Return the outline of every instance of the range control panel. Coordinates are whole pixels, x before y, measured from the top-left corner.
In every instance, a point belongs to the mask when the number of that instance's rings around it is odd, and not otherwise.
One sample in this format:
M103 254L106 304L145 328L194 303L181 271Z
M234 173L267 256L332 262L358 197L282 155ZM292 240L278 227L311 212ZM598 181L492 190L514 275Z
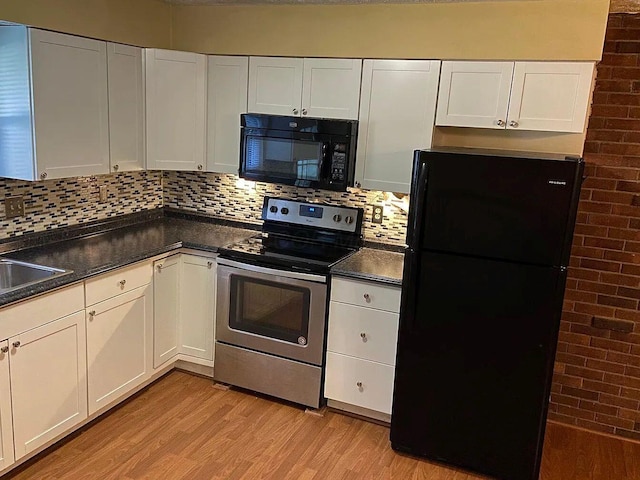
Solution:
M264 220L310 226L325 229L330 229L353 233L357 232L358 226L358 216L362 214L362 209L351 207L346 207L313 203L277 198L265 197L262 218Z

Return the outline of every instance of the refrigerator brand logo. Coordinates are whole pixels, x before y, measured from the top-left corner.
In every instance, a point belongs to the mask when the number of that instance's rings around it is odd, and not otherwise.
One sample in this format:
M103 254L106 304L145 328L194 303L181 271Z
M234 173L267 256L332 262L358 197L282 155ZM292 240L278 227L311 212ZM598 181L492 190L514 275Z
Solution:
M558 180L550 180L549 179L548 184L555 185L563 185L563 186L567 185L567 183L566 181Z

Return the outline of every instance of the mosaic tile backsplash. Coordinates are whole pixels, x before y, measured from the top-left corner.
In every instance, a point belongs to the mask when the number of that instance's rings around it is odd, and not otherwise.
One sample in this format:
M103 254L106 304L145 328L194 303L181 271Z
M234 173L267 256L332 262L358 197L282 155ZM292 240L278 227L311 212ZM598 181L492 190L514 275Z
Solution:
M365 220L363 226L365 240L399 246L404 245L406 239L407 213L392 202L384 199L382 191L356 190L344 193L293 187L289 186L245 181L234 175L212 173L164 171L163 176L164 206L250 223L260 223L261 212L263 197L267 195L318 202L333 203L365 209ZM383 224L371 223L372 204L384 205Z
M19 236L28 233L39 232L61 227L79 224L125 214L160 208L163 204L162 179L162 172L150 171L139 171L114 174L32 182L0 178L0 200L6 197L18 195L23 197L25 206L25 216L6 220L4 202L0 201L0 239ZM103 203L99 202L99 185L105 185L107 190L107 201Z
M7 238L63 227L166 206L238 221L259 224L263 197L269 195L319 202L342 204L365 209L364 234L366 240L398 246L405 245L407 214L395 204L384 198L382 192L359 190L343 193L245 181L234 175L213 173L140 171L105 175L32 182L0 178L0 240ZM23 196L25 207L25 216L6 220L3 199L8 196ZM384 216L382 225L371 223L371 204L384 205ZM107 187L107 202L99 202L99 188L102 184Z

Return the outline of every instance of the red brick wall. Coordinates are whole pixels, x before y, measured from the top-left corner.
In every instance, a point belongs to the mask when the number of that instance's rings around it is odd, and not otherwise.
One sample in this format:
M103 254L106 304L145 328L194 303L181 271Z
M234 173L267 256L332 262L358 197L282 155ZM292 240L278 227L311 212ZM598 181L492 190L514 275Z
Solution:
M595 91L585 146L586 178L583 186L573 245L548 418L576 425L640 440L640 98L640 15L614 14L609 17L602 62L598 65Z

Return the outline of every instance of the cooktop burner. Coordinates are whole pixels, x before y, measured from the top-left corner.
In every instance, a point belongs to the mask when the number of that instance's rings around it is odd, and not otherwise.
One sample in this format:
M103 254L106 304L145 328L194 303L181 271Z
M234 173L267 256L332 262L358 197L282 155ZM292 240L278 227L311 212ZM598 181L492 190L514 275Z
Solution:
M260 234L220 249L220 257L252 264L272 266L293 270L301 270L325 273L336 263L357 251L361 242L362 209L304 202L266 197L263 208L263 228Z

